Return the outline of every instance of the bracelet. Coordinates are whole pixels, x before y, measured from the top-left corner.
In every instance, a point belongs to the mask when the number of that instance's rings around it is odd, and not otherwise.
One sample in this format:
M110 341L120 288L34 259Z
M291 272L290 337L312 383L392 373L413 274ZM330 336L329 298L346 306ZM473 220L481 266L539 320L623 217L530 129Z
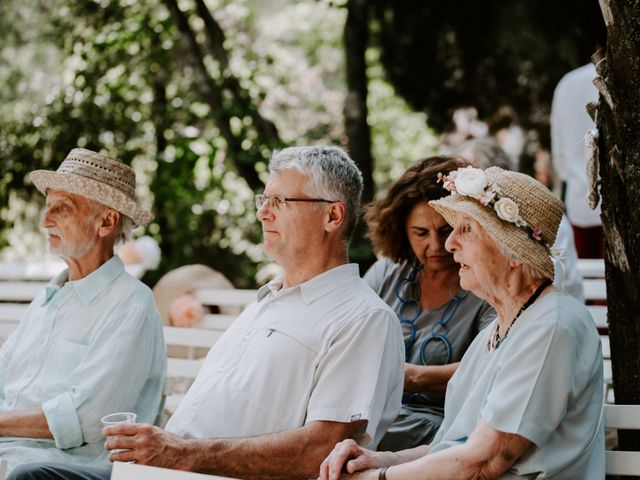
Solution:
M379 471L379 473L378 480L387 480L386 475L386 473L389 467L387 465L386 467L382 467Z

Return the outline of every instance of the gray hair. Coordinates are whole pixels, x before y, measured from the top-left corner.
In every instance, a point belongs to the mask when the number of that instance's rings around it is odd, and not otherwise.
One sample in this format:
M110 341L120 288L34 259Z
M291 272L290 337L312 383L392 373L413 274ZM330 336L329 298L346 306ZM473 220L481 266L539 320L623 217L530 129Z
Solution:
M533 281L539 281L548 277L538 270L532 265L515 256L515 255L496 243L498 249L507 259L521 263L522 272L526 277ZM552 277L550 280L554 280Z
M135 227L135 223L132 219L121 212L119 212L119 220L116 229L116 237L114 245L123 244L130 240L132 237L132 232ZM88 218L88 224L94 221L99 214L108 208L113 208L105 205L95 200L89 199L91 203L91 209Z
M509 156L493 138L485 137L483 138L475 138L462 143L455 151L458 156L470 162L475 166L483 170L493 166L496 166L506 170L514 170L513 162Z
M131 240L132 236L132 232L136 226L133 220L129 217L121 213L120 214L120 218L118 226L117 234L115 242L115 245L123 244Z
M346 218L344 230L344 238L348 242L355 228L359 215L363 183L362 174L354 162L345 151L337 147L318 145L319 146L291 147L274 152L269 164L269 171L276 172L291 168L296 168L307 177L307 188L303 188L304 193L313 196L343 202L346 208Z

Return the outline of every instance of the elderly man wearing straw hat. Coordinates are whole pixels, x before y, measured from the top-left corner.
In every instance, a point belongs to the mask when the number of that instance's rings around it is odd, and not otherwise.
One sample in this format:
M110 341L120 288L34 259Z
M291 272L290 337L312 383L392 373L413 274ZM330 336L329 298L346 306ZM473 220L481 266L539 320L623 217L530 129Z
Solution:
M135 412L140 421L153 423L159 409L166 368L161 322L149 289L124 271L122 262L114 253L114 244L127 238L134 226L146 224L152 216L137 205L134 199L135 175L131 168L109 157L84 149L77 148L72 150L56 172L40 170L30 173L30 179L46 197L46 208L40 224L47 231L50 250L62 258L68 267L51 281L29 306L17 330L9 338L0 351L0 458L7 460L10 468L25 462L50 460L86 464L106 463L100 419L106 414L122 411Z
M363 178L352 160L339 148L317 146L289 148L276 153L269 164L270 174L264 193L254 199L264 235L263 250L283 267L284 274L258 290L258 301L248 306L210 351L198 376L164 431L150 425L118 425L106 428L103 433L112 436L105 446L109 449L127 449L112 453L109 459L243 478L316 478L321 461L339 439L354 438L361 444L375 446L400 409L403 380L403 342L398 320L392 311L359 276L357 265L347 263L347 245L357 219ZM25 465L14 471L13 479L109 479L109 469L56 465Z

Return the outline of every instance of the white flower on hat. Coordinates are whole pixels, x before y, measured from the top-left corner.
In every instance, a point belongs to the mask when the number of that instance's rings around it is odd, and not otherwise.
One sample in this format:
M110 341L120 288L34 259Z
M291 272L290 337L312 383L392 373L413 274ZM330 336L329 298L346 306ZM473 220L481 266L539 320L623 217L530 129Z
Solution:
M464 195L479 198L484 192L487 185L487 179L484 171L473 167L464 168L458 169L455 179L455 188L458 193Z
M494 203L494 209L499 218L508 222L513 223L517 223L520 219L519 212L519 208L517 204L509 198L503 197Z

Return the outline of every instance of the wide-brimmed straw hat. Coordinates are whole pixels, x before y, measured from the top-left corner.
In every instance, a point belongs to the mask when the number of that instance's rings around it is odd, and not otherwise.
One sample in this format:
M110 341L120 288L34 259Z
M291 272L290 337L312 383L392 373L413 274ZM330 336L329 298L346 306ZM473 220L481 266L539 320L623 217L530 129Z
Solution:
M528 175L492 167L484 171L470 166L456 171L443 178L444 187L452 191L451 195L428 203L453 226L456 212L466 213L477 221L489 234L500 248L515 259L531 266L547 278L554 279L554 272L551 254L563 212L563 203L558 199L542 184Z
M190 294L201 288L230 289L234 288L233 284L222 274L205 265L195 264L182 266L167 273L157 282L152 291L156 305L165 325L170 325L170 311L172 303L178 298L185 294ZM238 312L231 308L227 307L220 307L220 312L232 314Z
M82 148L74 148L68 155L56 171L42 170L37 170L30 173L29 178L40 192L46 195L48 189L59 190L79 195L91 199L116 210L130 218L137 226L146 225L152 218L152 214L139 206L135 199L135 190L136 182L134 170L121 162L104 155Z

